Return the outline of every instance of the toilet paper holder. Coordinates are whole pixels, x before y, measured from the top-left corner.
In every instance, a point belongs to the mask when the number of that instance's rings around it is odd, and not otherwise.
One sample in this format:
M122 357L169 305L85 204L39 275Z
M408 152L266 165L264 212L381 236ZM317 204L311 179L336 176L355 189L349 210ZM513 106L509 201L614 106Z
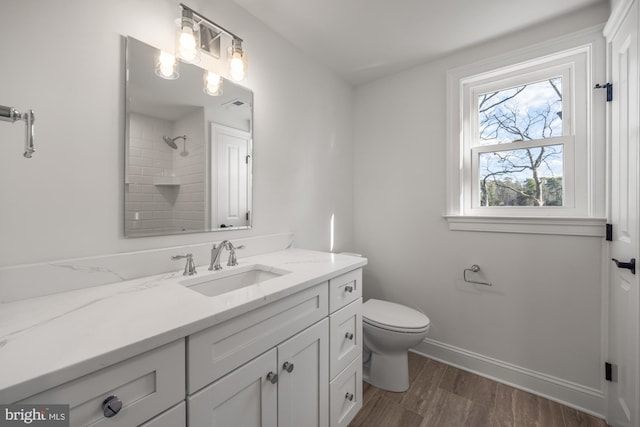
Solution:
M488 286L492 286L492 283L488 282L479 281L467 279L467 272L478 273L480 270L480 266L476 264L475 264L468 268L464 269L463 274L464 281L468 283L483 285Z

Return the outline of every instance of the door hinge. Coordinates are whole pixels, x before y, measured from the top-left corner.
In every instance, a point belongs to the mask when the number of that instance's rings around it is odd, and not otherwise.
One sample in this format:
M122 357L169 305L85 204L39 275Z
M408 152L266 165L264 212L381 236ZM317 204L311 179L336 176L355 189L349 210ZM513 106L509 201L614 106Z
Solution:
M606 241L613 241L613 225L608 223L606 225L606 232L605 237Z
M247 211L246 214L246 218L247 222L249 220L250 212L251 211Z
M612 99L612 83L607 83L603 85L599 84L594 85L594 89L606 89L606 101L611 103Z
M614 374L614 365L610 364L612 363L605 362L605 378L607 381L614 382L614 378L613 380Z
M248 164L250 156L251 155L246 155L245 158L245 163Z

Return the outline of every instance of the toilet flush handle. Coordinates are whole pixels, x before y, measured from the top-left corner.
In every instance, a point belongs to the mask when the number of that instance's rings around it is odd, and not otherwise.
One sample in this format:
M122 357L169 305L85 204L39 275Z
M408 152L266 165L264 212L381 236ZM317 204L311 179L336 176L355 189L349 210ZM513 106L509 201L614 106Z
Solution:
M354 289L353 286L345 286L345 291L350 293L353 292Z

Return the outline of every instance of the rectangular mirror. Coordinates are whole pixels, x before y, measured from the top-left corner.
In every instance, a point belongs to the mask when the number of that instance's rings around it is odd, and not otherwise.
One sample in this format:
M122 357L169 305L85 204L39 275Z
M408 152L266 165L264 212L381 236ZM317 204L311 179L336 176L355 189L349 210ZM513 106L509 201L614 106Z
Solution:
M221 96L211 96L204 92L204 70L195 65L179 62L177 79L169 80L156 75L155 68L159 50L129 36L126 45L126 86L125 177L124 230L127 237L150 236L251 228L253 92L223 78Z

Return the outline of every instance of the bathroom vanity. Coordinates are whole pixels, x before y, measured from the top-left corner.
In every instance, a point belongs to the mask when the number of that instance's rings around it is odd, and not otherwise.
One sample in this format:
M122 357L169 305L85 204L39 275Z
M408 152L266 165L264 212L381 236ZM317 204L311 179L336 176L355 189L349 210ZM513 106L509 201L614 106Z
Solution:
M212 273L199 266L199 274L185 278L180 272L126 281L3 304L0 319L0 358L3 367L0 377L0 403L70 404L71 426L100 425L159 427L202 426L346 426L362 405L362 267L368 262L363 258L295 249L289 249L240 259L240 265Z

